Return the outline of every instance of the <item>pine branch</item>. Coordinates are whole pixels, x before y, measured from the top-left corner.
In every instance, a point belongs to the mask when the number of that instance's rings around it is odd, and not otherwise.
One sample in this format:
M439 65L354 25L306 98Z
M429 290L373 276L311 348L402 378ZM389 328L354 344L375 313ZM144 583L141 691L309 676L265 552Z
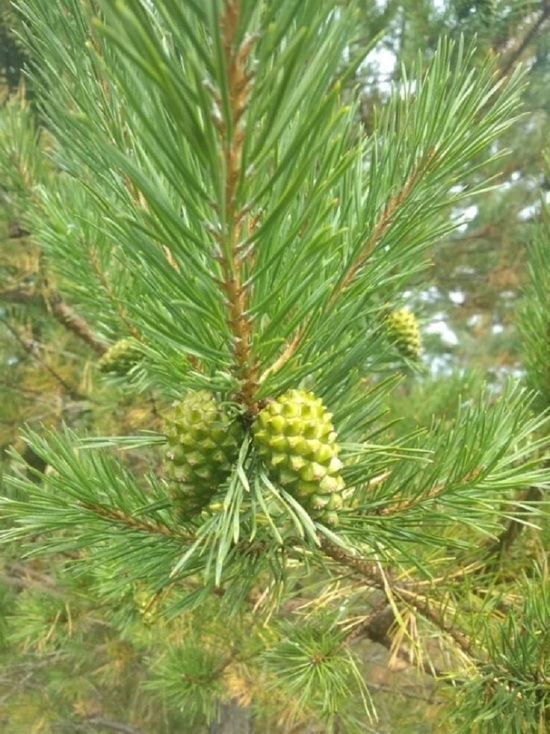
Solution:
M386 231L391 225L400 208L407 199L419 180L429 167L437 152L433 149L428 151L426 155L417 162L413 170L399 193L391 197L385 205L368 239L356 258L350 263L338 286L334 291L329 302L329 307L334 304L339 295L352 283L358 271L365 266L370 256Z
M0 583L22 589L28 589L42 594L46 594L60 598L66 598L67 594L57 586L51 578L35 572L29 565L11 563L6 568L7 574L0 576Z
M91 247L86 243L82 243L85 248L89 250L89 261L93 272L113 308L132 336L138 340L142 339L139 331L136 327L130 320L127 315L126 309L122 305L119 298L117 297L108 281L98 260L98 256L93 247Z
M395 649L394 640L390 632L397 622L395 611L390 603L385 598L363 619L356 625L352 627L344 642L350 644L365 638L382 646L392 653L393 657L397 658L408 667L414 666L418 667L417 663L411 659L409 651L401 646ZM422 670L426 675L449 685L455 685L463 679L455 675L450 676L448 672L440 669L431 663L427 666L423 666ZM377 690L373 686L369 682L369 689Z
M337 286L333 291L327 305L327 310L330 310L341 295L353 282L358 271L363 268L387 229L391 226L395 215L406 200L420 177L429 166L431 159L435 156L435 151L431 150L423 159L418 162L400 192L389 199L386 203L377 221L374 226L371 234L358 254L349 264L341 276ZM268 376L282 367L293 355L299 347L312 322L313 317L310 317L298 330L288 343L279 357L261 376L259 382L263 383Z
M383 573L377 563L353 555L328 541L322 540L321 545L323 551L334 560L360 574L368 584L385 592L389 599L394 596L406 602L447 636L451 637L461 651L470 659L476 659L477 655L468 636L454 625L447 622L441 609L443 603L433 602L424 594L416 592L413 581L407 584L397 583L392 577L391 572Z
M30 236L30 232L26 228L21 225L19 221L11 221L8 226L8 239L22 239L26 238Z
M64 327L86 343L97 353L101 355L108 351L109 345L95 335L86 320L80 316L65 302L60 294L55 292L46 297L36 293L20 289L11 289L0 292L0 301L36 307L46 307Z
M120 510L82 501L82 505L96 514L117 523L121 523L127 527L141 532L157 534L173 537L180 537L190 542L193 540L188 535L181 531L177 531L165 525L139 519Z
M434 499L441 495L447 488L446 483L429 488L424 492L410 499L405 498L401 499L392 497L392 503L375 509L375 514L382 516L387 516L409 510L421 504L427 500ZM466 473L461 479L465 484L471 482L479 473L479 469L475 469Z
M0 300L8 303L12 303L30 306L44 306L44 299L40 296L41 295L17 288L15 289L6 290L0 292Z
M525 505L528 504L541 502L543 498L543 491L538 487L529 487L521 493L518 499L517 509L511 511L518 517L512 517L508 522L504 530L497 539L487 546L486 552L489 559L481 572L488 572L503 561L503 557L509 552L514 544L519 538L525 529L525 522L522 522L521 515L525 513Z

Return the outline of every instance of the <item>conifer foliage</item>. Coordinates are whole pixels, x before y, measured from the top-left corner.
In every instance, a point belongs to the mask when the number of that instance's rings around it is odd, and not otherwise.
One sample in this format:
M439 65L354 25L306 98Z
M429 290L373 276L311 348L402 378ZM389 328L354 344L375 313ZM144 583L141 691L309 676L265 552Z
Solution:
M497 77L493 60L472 66L473 48L442 40L428 66L420 60L381 108L371 135L357 131L358 104L348 83L368 52L356 39L358 4L331 0L140 0L79 2L75 0L21 1L42 133L22 124L9 155L0 154L0 164L24 213L24 223L41 248L50 286L62 294L83 339L100 354L97 379L115 382L123 399L152 407L149 428L134 436L82 434L69 430L26 431L26 442L49 468L44 476L13 475L3 506L5 542L25 540L31 553L68 554L124 628L120 607L138 605L153 625L179 620L172 647L153 656L149 686L167 705L193 712L192 730L218 717L221 704L234 700L284 724L317 721L328 731L360 731L376 716L355 646L362 637L408 646L407 654L430 671L451 674L467 702L484 700L478 720L462 719L461 726L497 731L513 697L526 719L544 725L548 703L546 688L520 680L493 628L500 623L499 589L482 580L492 567L493 546L511 521L536 524L545 511L538 494L517 501L516 489L546 486L544 419L530 413L530 395L512 383L498 401L488 394L461 407L453 423L397 438L383 407L399 376L419 355L418 325L408 324L406 360L396 366L396 345L388 337L387 308L402 314L402 292L427 263L430 247L455 227L448 209L486 189L484 177L463 185L464 172L501 156L498 140L516 119L522 76ZM542 655L543 641L527 632L516 632L514 655ZM26 180L14 176L11 155L26 157ZM290 602L306 584L306 600L298 613ZM525 617L536 621L540 610L526 607Z

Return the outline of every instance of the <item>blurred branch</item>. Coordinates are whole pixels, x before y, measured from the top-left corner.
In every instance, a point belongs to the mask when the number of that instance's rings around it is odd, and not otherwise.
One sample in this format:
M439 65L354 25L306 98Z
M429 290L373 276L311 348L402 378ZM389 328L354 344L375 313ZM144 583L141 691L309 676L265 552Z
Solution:
M100 355L104 354L109 348L108 344L94 335L91 329L86 321L72 310L64 301L59 293L53 293L47 301L53 314L61 324L85 342Z
M99 727L116 731L121 732L124 734L143 734L143 731L126 724L119 722L110 720L100 716L94 716L83 720L88 724L95 727Z
M484 570L487 571L500 563L504 555L510 550L512 546L519 537L525 528L525 523L521 521L521 516L525 511L525 504L540 502L543 496L542 491L539 487L533 486L522 492L518 499L515 512L516 516L509 520L508 524L498 538L487 547L488 560Z
M25 290L17 289L12 289L0 292L0 300L9 303L15 303L30 306L44 306L44 299L38 295Z
M53 293L47 298L35 293L20 289L12 289L0 292L0 301L32 306L46 307L57 320L67 329L89 345L96 353L103 355L109 348L108 344L93 333L88 323L67 304L59 293Z
M18 331L4 318L0 318L0 320L24 350L24 351L30 355L57 381L73 400L89 400L88 396L81 393L73 387L53 368L46 362L40 354L40 344L33 340L26 339L20 335Z
M22 239L28 237L30 234L26 229L22 227L18 221L11 221L8 226L8 239Z
M0 575L0 583L20 589L29 589L42 594L46 594L61 598L65 598L66 594L59 588L51 578L33 571L29 564L11 564L6 568L7 574Z
M550 16L550 2L545 0L540 14L532 25L527 31L516 47L512 50L504 60L504 63L500 70L500 78L507 76L524 52L528 46L533 40L535 36L541 29L545 22Z

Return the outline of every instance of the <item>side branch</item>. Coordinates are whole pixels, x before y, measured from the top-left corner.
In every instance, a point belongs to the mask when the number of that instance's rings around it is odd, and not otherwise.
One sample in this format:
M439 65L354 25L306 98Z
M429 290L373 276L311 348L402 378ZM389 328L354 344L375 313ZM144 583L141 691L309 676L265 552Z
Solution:
M334 290L328 302L328 308L330 309L343 291L352 283L359 269L364 266L384 234L393 223L395 215L399 208L407 199L419 178L431 162L436 152L432 149L416 166L409 176L400 192L389 199L385 205L379 218L375 224L372 233L364 245L360 253L349 265L343 277L338 285ZM260 383L264 381L268 376L282 367L292 356L299 347L304 335L312 318L300 327L285 347L282 353L277 359L260 377Z
M0 292L0 301L34 307L48 307L53 316L66 328L85 342L100 355L104 354L110 346L94 334L86 321L72 310L59 293L54 293L47 299L41 295L21 289L11 289Z
M5 318L0 318L0 321L13 336L23 349L28 354L41 364L42 366L54 379L73 400L88 400L89 396L82 394L62 377L40 354L41 346L37 341L23 337Z
M430 164L435 155L435 150L431 149L424 158L419 161L409 176L402 189L386 203L378 220L370 236L357 257L349 266L339 285L335 289L329 301L330 308L338 297L353 281L360 268L364 266L384 234L390 227L400 206L406 201L418 180Z
M51 309L52 313L58 321L70 331L90 346L97 354L102 355L108 350L109 345L94 334L86 321L72 310L64 301L59 293L54 293L47 302Z
M466 634L455 626L447 622L441 609L442 603L431 603L427 596L416 591L414 585L398 583L393 579L391 574L383 574L377 564L352 554L337 546L327 541L322 541L322 550L331 558L346 567L361 575L368 585L379 589L384 592L390 602L390 597L398 598L409 605L446 635L451 637L461 651L470 659L476 658L471 641Z
M101 729L108 729L125 734L142 734L142 730L138 730L132 726L119 722L107 719L101 716L93 716L83 719L86 725L97 727Z
M129 528L146 533L150 533L159 534L171 537L186 538L189 537L181 532L163 524L150 522L146 520L140 520L116 508L109 508L90 502L81 502L82 506L100 516L109 520L122 523Z
M518 498L518 502L514 514L515 516L510 519L505 528L499 536L486 547L486 552L487 560L483 571L487 571L492 569L500 563L503 557L511 548L518 539L525 528L525 523L521 522L521 517L525 512L525 505L533 503L541 502L543 498L542 490L537 487L533 486L522 492Z

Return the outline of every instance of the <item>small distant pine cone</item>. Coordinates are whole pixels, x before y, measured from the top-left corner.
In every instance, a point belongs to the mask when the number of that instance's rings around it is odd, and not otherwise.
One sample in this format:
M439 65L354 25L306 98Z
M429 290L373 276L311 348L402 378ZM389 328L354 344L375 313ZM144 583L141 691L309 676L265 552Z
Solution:
M394 343L403 356L414 361L419 361L421 354L421 340L418 322L414 313L405 309L392 311L386 318L386 323L389 337Z
M136 589L134 592L134 601L140 617L144 625L149 626L153 625L160 620L159 619L157 604L157 600L155 596L142 589Z
M253 432L258 451L275 480L299 501L310 514L327 525L336 526L339 520L338 513L343 504L344 482L340 474L343 465L338 456L339 450L331 416L320 399L313 394L299 389L290 389L260 411L253 426Z
M164 465L166 478L169 482L170 495L180 517L185 520L200 512L209 502L217 489L229 476L238 456L244 433L244 429L239 420L230 416L208 390L187 393L183 400L173 404L165 419L165 432L168 442Z
M98 367L101 372L122 375L127 374L130 369L141 360L142 356L136 343L131 339L121 339L108 349L99 361Z

